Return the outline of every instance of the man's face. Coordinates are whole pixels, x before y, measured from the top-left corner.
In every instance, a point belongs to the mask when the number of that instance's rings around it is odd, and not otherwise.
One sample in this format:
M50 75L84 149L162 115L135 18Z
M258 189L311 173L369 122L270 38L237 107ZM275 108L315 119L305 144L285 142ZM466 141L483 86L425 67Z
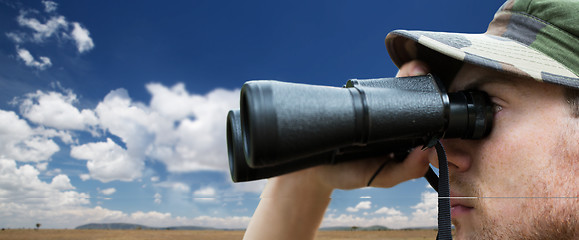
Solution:
M568 239L577 239L579 231L579 179L576 175L579 170L579 119L571 116L568 105L565 101L562 87L514 77L471 65L465 65L458 74L450 87L449 92L473 88L487 92L496 106L493 129L490 135L482 140L445 140L443 143L447 151L449 163L451 197L477 197L475 198L451 198L452 221L457 231L456 235L458 239Z

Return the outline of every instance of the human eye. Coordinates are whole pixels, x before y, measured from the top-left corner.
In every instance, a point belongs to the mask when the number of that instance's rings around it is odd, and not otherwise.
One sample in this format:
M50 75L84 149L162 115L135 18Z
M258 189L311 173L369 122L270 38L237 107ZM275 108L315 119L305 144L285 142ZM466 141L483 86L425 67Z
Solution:
M491 96L490 95L491 105L492 103L492 108L493 112L495 115L503 111L504 110L504 106L506 105L504 101L497 97Z
M493 111L495 114L503 110L503 107L501 105L494 103L493 104Z

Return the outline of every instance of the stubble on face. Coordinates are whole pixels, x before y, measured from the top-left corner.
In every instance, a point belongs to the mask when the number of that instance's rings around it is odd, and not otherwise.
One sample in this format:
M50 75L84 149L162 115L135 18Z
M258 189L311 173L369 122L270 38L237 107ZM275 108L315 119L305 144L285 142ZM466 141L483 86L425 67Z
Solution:
M533 189L533 196L541 196L529 198L520 197L506 198L479 198L474 202L479 222L478 231L466 233L468 239L534 239L538 240L557 239L565 240L579 239L579 186L576 174L579 170L579 137L577 125L577 120L570 120L570 124L562 127L558 142L551 150L550 168L541 171L542 176L536 176ZM497 205L497 201L503 201L507 204L516 206L520 211L518 215L510 219L494 209L489 208L489 206ZM451 182L460 189L467 189L472 196L482 196L476 185L455 179ZM460 230L460 222L455 222L456 227ZM490 204L490 200L495 202Z
M490 216L488 212L482 211L480 218L481 222L481 228L480 232L473 232L469 239L528 239L541 240L554 239L569 240L576 239L579 235L579 222L577 218L577 199L561 198L533 198L529 199L487 199L491 201L521 201L521 205L523 210L517 218L507 222L499 216Z

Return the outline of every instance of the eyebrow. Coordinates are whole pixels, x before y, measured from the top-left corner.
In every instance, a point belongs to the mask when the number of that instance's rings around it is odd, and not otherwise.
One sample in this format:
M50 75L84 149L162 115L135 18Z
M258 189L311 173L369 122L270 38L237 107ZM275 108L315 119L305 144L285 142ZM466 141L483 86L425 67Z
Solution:
M509 91L509 95L527 96L529 94L529 90L525 84L521 84L521 82L530 80L515 76L508 76L510 77L493 75L491 76L485 76L481 77L470 83L466 84L463 90L474 90L472 89L481 90L485 85L496 84L500 85L494 90L487 89L486 93L492 93L497 94L500 92L504 93ZM487 92L490 90L492 92Z
M488 77L483 77L476 80L467 84L463 89L465 90L470 89L480 89L482 86L494 83L496 83L508 85L512 87L516 87L518 86L517 82L518 78L515 77L511 78L507 78L492 76Z

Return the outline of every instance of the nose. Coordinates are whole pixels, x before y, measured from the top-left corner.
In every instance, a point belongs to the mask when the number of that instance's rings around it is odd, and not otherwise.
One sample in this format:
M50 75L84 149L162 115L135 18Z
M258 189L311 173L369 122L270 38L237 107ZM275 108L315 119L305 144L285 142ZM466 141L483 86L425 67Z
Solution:
M446 140L442 140L441 142L445 150L447 157L449 167L449 171L464 172L470 168L472 163L472 159L470 155L468 150L469 146L468 140L454 139L450 139ZM430 150L429 156L429 160L431 164L437 168L439 168L439 164L437 155L435 150Z

